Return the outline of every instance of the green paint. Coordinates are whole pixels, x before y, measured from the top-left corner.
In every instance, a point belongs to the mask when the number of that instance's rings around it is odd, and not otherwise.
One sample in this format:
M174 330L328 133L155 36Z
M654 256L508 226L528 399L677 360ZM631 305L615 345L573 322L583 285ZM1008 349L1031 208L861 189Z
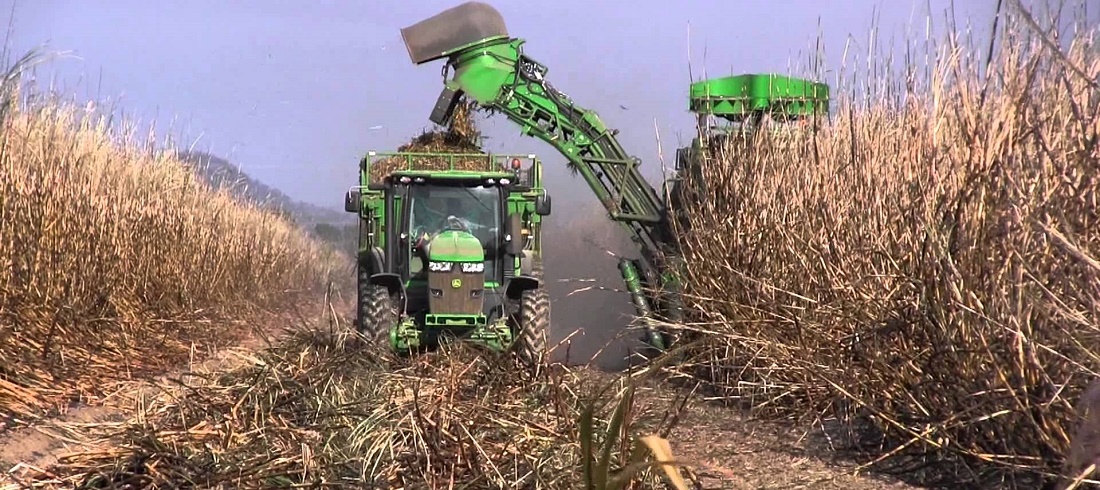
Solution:
M389 337L393 350L399 353L407 353L422 346L424 338L421 331L416 325L413 319L406 317L390 330Z
M435 236L429 244L429 259L433 262L448 262L467 263L472 262L479 263L485 261L485 254L480 241L474 236L466 231L452 230L446 230Z
M454 78L446 82L446 86L462 91L482 105L505 115L520 126L522 134L538 138L552 145L569 160L571 167L578 171L607 208L612 219L623 223L632 234L649 235L645 227L632 225L658 223L662 212L662 201L637 169L640 162L626 153L609 129L595 112L578 107L564 94L551 91L543 85L529 82L522 72L521 63L545 74L546 68L522 54L522 45L526 42L521 39L500 39L480 46L475 50L457 53L448 62L455 67Z
M642 288L641 278L634 264L629 259L620 259L619 265L620 271L632 300L635 304L635 306L646 325L645 329L647 337L647 341L653 346L662 350L666 348L663 337L659 331L653 326L650 308Z
M466 340L480 344L494 351L500 352L506 350L515 340L512 330L506 322L501 319L490 324L475 329Z
M478 344L498 352L506 350L514 341L515 337L511 328L505 320L497 320L487 324L485 315L440 315L430 314L425 316L424 324L419 326L409 319L393 328L390 333L391 347L397 352L405 354L427 345L437 345L449 338L453 338Z
M689 110L697 114L709 114L733 120L740 120L752 114L768 113L774 116L793 117L809 116L828 112L829 87L825 84L803 79L773 74L748 74L710 79L692 83L689 92Z
M568 160L569 167L583 178L607 210L609 218L626 228L643 254L639 260L621 262L620 268L639 315L651 320L651 312L663 317L679 304L679 250L669 225L669 204L638 172L639 160L629 155L616 139L617 132L607 127L597 113L579 106L545 81L548 69L523 53L525 40L502 35L506 31L499 13L485 3L467 2L409 27L413 40L405 38L412 62L418 65L446 57L443 101L456 94L463 94L494 113L501 114L518 125L521 133L541 140L552 146ZM732 76L691 84L689 108L699 114L735 119L767 113L779 119L817 114L828 110L828 86L790 77L765 74ZM507 200L508 213L519 213L533 232L529 254L541 256L540 217L531 212L536 194L512 193ZM680 152L676 164L679 172L698 171L698 153ZM674 195L682 190L677 184L682 173L662 186ZM663 349L665 342L650 323L650 341ZM668 293L648 296L644 291L658 289ZM522 273L520 260L513 261L516 274ZM660 297L668 294L677 295L677 300L667 301ZM433 122L444 123L439 116L442 112L435 112ZM486 37L471 42L478 34ZM455 179L466 177L455 173Z
M426 314L425 319L424 326L440 328L463 327L474 328L485 323L486 319L485 315L444 314Z

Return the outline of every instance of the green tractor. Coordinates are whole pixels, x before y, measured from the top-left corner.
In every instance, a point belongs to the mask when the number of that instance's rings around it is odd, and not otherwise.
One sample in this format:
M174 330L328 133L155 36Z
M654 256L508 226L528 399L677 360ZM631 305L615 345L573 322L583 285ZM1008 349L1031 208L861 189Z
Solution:
M411 61L418 65L444 59L443 88L428 119L437 124L447 124L463 95L495 114L501 114L519 126L523 134L541 139L559 151L590 187L607 210L609 218L626 228L641 251L639 258L620 258L619 268L645 332L645 341L658 350L665 350L676 340L669 330L661 327L665 322L676 323L682 319L681 278L683 274L683 262L671 224L683 174L699 169L701 140L678 152L679 174L664 185L671 195L670 203L639 172L640 159L629 155L616 138L618 131L607 127L597 113L579 106L547 80L548 68L524 53L525 40L510 36L500 12L484 2L465 2L400 30ZM746 75L693 83L689 97L690 109L703 116L717 116L744 124L758 124L767 117L776 120L805 118L827 108L828 89L822 84L772 75Z
M525 360L538 361L545 352L550 319L550 304L542 278L541 220L551 212L551 199L541 185L541 161L534 155L496 155L449 153L380 153L371 151L360 163L360 185L350 188L345 197L345 210L359 216L357 329L370 339L387 340L395 352L404 353L430 348L451 337L473 341L499 352L515 347ZM371 178L374 165L386 170L380 178Z

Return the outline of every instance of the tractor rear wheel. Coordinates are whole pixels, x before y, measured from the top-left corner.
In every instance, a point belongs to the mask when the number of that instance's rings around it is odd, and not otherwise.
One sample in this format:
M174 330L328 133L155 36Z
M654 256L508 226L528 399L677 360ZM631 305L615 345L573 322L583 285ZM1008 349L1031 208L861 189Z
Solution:
M523 361L535 365L542 362L547 350L548 337L550 328L550 300L548 292L544 284L539 287L523 292L520 300L519 329L516 341L517 345L517 351ZM540 280L544 277L541 259L533 259L531 275Z
M396 312L390 294L384 286L369 284L369 276L366 271L360 270L358 278L357 321L357 331L372 341L381 341L385 339L389 327L393 325L396 320Z

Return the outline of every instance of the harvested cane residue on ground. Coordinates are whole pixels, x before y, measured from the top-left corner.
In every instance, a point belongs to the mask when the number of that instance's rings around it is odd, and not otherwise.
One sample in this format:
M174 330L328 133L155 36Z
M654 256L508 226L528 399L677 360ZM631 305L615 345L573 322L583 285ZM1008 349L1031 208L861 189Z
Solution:
M75 486L138 488L174 488L186 481L203 488L254 488L320 483L346 487L442 488L455 481L481 488L569 488L575 485L581 467L578 434L586 384L573 373L562 369L535 379L509 355L487 355L471 347L455 346L448 350L405 359L393 357L387 351L362 345L354 335L302 330L283 345L256 355L251 365L203 378L194 376L138 408L130 421L87 429L97 450L65 455L34 486L40 488L71 488Z

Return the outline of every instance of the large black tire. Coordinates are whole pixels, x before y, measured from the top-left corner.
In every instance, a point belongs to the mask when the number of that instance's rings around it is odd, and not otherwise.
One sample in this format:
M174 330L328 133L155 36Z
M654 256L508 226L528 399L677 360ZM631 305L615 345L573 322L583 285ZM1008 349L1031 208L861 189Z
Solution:
M360 268L358 275L357 320L356 325L358 332L373 341L384 341L390 327L396 320L396 313L392 299L387 289L382 286L369 284L369 274Z
M540 365L545 361L550 327L550 300L547 288L542 284L539 288L526 291L522 294L520 302L519 325L516 341L516 350L522 360L531 365ZM532 268L531 275L536 278L543 279L543 271L541 258L537 258L532 261Z

